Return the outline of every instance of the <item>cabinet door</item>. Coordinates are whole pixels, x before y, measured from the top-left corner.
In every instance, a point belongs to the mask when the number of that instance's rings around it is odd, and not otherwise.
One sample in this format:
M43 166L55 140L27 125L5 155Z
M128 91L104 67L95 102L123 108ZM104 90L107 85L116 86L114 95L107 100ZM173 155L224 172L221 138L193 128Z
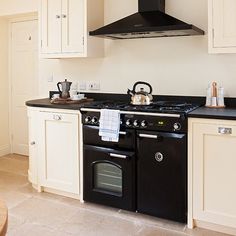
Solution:
M84 49L84 0L62 0L62 52L65 53L83 53Z
M213 223L230 227L236 227L236 206L235 202L236 196L236 189L235 185L236 175L236 126L229 125L224 123L220 124L205 124L195 123L193 126L193 218L197 220Z
M38 116L38 112L36 111L32 111L28 109L28 122L29 140L29 162L28 177L30 182L36 185L38 182L37 168L38 156L37 152L38 150L38 139L37 134L38 120L37 122Z
M213 27L214 31L213 38L213 46L221 48L236 47L236 1L234 0L213 0Z
M62 4L61 0L41 0L41 52L44 53L61 53L61 18Z
M40 185L44 187L48 187L62 191L78 194L79 192L79 168L78 137L78 115L69 114L51 113L41 112L40 115L40 160L39 172L40 180Z

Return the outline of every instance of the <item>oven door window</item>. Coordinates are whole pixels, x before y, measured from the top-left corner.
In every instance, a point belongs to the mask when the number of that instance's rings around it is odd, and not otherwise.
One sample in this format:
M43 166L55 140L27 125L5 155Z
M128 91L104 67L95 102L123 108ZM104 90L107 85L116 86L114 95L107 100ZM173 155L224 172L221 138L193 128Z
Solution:
M122 196L123 189L122 172L122 168L118 165L115 164L111 162L95 162L91 165L93 165L93 179L94 191L96 191L109 194L111 195Z

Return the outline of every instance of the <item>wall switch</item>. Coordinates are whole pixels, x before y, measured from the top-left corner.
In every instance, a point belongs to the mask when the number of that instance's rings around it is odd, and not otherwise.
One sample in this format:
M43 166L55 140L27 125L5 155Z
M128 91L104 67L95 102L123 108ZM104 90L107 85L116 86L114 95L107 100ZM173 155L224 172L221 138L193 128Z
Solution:
M54 80L54 75L52 74L48 77L47 82L53 82Z
M81 81L80 83L79 81L79 91L84 90L88 89L87 88L87 85L85 81Z
M100 90L100 83L98 82L89 82L88 85L88 90L96 91Z

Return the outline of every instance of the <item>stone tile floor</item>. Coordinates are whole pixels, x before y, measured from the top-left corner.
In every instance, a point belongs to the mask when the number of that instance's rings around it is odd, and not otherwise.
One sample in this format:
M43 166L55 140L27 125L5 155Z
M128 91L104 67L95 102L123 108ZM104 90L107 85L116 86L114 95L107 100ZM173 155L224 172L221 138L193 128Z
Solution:
M76 200L48 193L39 193L32 188L27 178L28 158L17 155L10 155L0 158L0 198L6 202L9 209L9 219L8 236L72 236L76 235L81 236L168 236L222 236L226 235L202 229L188 230L184 225L148 216L102 206L88 203L83 204Z

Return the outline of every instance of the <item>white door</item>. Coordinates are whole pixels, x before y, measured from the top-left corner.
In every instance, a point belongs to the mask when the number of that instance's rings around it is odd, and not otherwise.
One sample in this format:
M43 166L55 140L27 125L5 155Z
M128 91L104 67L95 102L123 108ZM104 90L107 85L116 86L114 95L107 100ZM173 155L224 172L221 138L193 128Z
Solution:
M62 0L62 49L63 53L83 53L84 49L84 0Z
M41 36L42 40L41 45L41 52L44 53L61 53L61 13L62 8L61 2L62 4L61 0L42 0L41 3Z
M37 20L29 20L31 21L16 22L11 25L12 34L11 41L11 100L11 104L12 148L12 152L23 155L28 155L28 135L27 114L27 110L25 104L26 101L31 99L37 95L37 90L38 56L38 25Z
M46 187L66 192L77 194L79 193L79 160L78 143L79 145L78 136L79 129L78 126L79 122L78 119L78 115L71 114L55 113L40 112L39 117L39 163L39 179L41 187Z
M214 0L213 3L213 15L214 41L214 47L226 48L229 47L236 47L236 13L235 15L236 9L236 1L234 0Z

